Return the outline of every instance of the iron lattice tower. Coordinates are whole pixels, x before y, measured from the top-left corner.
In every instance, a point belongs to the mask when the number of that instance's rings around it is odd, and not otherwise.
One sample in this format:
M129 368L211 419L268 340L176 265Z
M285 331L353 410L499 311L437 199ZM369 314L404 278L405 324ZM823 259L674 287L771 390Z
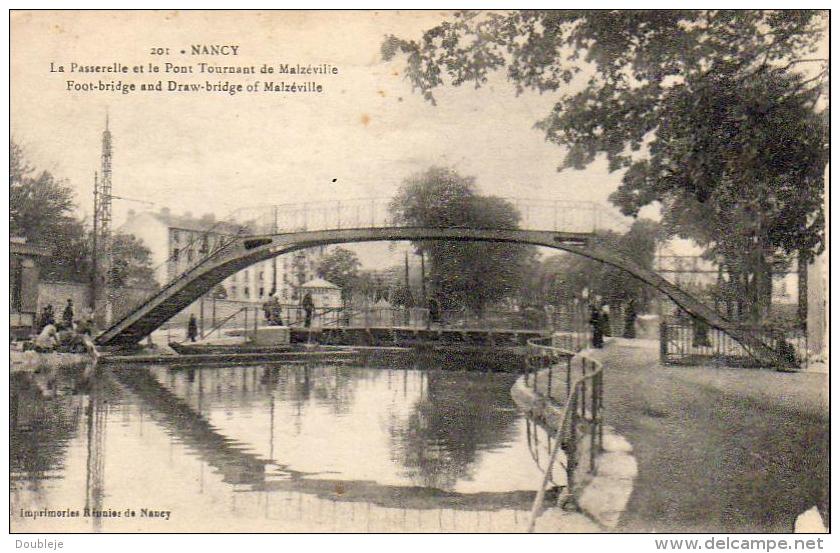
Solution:
M99 177L95 176L94 189L94 249L93 270L94 302L96 296L97 280L101 280L104 289L103 296L110 299L110 278L112 270L111 228L112 214L112 138L109 128L109 119L106 113L106 124L102 136L101 171ZM98 268L101 259L103 263L100 278Z

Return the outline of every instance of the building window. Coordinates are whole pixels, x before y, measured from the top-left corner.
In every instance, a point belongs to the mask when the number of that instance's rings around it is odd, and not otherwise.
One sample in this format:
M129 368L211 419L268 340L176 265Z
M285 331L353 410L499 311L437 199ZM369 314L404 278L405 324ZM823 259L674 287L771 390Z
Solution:
M194 257L194 253L192 249L188 249L187 252L187 260L188 262L192 262Z
M232 285L230 288L230 293L231 299L235 299L237 291L237 289L236 285Z
M264 272L262 271L260 271L258 277L259 275L259 280L264 280Z
M177 262L179 259L180 252L179 248L174 248L172 254L172 259Z
M265 288L261 287L259 289L259 296L260 298L264 297L264 289Z
M172 233L172 237L173 241L177 243L178 242L180 241L180 235L179 231L175 230L173 230Z
M244 296L246 299L250 298L250 291L248 286L247 285L244 289Z

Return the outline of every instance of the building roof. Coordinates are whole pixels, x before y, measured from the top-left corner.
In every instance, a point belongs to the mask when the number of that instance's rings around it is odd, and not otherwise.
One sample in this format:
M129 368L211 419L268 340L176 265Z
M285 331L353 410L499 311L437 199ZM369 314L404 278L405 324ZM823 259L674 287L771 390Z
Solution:
M49 247L42 245L26 243L25 238L14 237L10 237L9 248L10 246L10 254L17 255L44 256L49 256L51 252Z
M148 215L156 219L169 228L181 229L189 231L210 232L217 234L234 235L244 228L243 226L235 223L215 219L212 215L208 215L198 218L188 215L176 215L172 213L166 208L156 212L146 212L138 215Z
M320 278L316 278L301 285L301 288L326 288L339 290L340 287L330 282Z

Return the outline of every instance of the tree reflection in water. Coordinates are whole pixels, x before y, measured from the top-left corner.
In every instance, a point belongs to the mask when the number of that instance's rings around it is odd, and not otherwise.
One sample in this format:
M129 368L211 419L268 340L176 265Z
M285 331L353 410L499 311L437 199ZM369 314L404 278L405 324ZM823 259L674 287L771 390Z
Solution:
M395 416L389 418L389 434L393 461L403 465L407 477L416 485L445 490L453 490L458 480L471 479L479 451L490 450L508 442L516 435L515 423L518 417L509 394L515 375L494 373L488 374L431 370L425 372L426 386L420 399L414 404L410 415L405 419Z
M62 370L47 370L38 373L16 372L10 375L10 483L12 492L25 485L39 497L45 481L63 470L68 442L79 435L89 379L83 368Z

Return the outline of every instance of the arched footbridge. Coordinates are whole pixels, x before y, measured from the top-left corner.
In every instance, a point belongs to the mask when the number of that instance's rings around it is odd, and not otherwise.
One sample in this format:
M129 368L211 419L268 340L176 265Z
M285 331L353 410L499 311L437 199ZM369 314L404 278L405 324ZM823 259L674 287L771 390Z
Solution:
M685 311L730 335L744 346L757 358L770 364L778 364L782 360L774 347L721 316L716 312L655 272L644 268L625 256L598 243L593 232L580 232L510 229L452 228L438 228L382 226L366 228L340 228L320 230L303 230L281 233L268 233L234 237L163 288L100 335L95 342L103 346L118 346L136 344L166 321L198 299L227 277L255 263L297 250L323 245L377 241L409 241L432 240L502 242L534 245L557 249L584 256L624 270L668 296Z

